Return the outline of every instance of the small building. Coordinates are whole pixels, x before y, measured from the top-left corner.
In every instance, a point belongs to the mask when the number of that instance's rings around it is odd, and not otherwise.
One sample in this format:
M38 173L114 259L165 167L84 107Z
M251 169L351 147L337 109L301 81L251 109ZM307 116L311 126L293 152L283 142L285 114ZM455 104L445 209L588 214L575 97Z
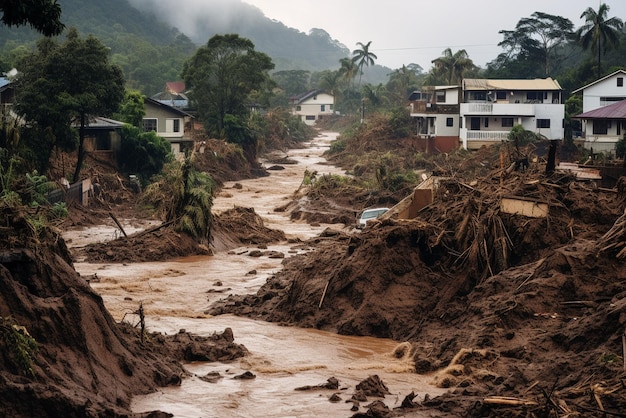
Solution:
M103 117L90 117L85 127L84 138L84 148L86 152L98 154L98 158L112 162L116 161L117 154L121 149L121 135L122 127L126 124L123 122ZM72 124L75 129L80 129L80 122L77 121Z
M563 90L557 81L550 78L533 80L511 79L496 80L492 79L464 79L462 86L462 102L460 106L460 116L461 120L460 139L464 149L477 149L483 146L506 140L511 129L516 125L522 125L524 129L534 132L550 140L563 139L564 135L563 121L565 112L562 95Z
M416 134L421 148L427 152L449 152L457 148L459 144L460 118L459 119L461 90L460 86L424 86L421 90L413 92L409 97L410 116L416 121Z
M583 147L597 152L603 152L615 156L615 150L617 142L624 137L626 130L626 99L585 112L574 117L582 121L582 129L584 141Z
M193 139L191 136L190 129L185 128L192 125L192 115L182 110L151 98L144 97L145 114L143 121L143 128L145 132L154 131L158 136L162 137L170 142L172 154L178 157L184 155L185 151L193 148Z
M297 115L308 125L314 125L316 121L334 113L334 96L321 90L313 90L291 99L292 114Z

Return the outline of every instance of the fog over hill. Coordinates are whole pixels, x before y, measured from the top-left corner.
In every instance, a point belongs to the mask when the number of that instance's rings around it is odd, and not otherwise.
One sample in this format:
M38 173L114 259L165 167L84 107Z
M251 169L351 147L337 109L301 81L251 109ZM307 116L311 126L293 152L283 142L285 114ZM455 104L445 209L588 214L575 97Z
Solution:
M344 45L330 36L327 32L321 29L314 29L308 34L287 26L280 22L267 18L261 10L240 0L180 0L176 3L159 0L129 0L130 4L142 11L154 13L158 18L175 27L199 45L204 44L215 34L236 33L253 41L256 49L271 56L278 70L293 69L304 69L314 71L339 68L339 59L350 56L351 51Z

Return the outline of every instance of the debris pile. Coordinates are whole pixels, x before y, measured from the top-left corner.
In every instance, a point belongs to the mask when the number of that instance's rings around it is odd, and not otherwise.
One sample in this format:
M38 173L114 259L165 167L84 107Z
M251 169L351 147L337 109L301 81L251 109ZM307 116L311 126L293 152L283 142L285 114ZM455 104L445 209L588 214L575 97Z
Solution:
M576 413L591 416L626 410L622 342L622 335L626 326L626 269L622 263L626 252L626 221L624 196L615 189L604 189L566 173L546 174L541 159L518 171L497 159L481 160L478 155L463 164L477 163L472 170L460 171L440 163L433 203L423 208L414 219L385 219L358 233L335 233L313 239L305 244L316 250L284 260L284 269L269 279L256 295L231 296L212 305L211 314L234 313L294 325L323 329L345 334L385 337L410 342L416 373L433 373L433 384L451 389L447 395L423 402L415 407L437 409L452 415L499 416L559 416ZM461 173L474 172L474 178Z

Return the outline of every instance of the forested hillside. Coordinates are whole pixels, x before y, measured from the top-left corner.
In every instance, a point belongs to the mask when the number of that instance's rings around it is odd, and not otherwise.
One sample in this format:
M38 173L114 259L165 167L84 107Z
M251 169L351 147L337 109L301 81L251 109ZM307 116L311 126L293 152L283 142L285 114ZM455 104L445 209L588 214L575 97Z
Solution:
M257 8L242 3L236 19L225 23L208 19L210 13L176 28L166 25L158 16L158 10L152 11L148 8L137 9L126 0L59 0L62 10L62 20L67 27L76 27L81 35L93 34L111 49L113 62L119 64L124 71L128 86L150 95L162 90L165 81L179 80L183 63L191 56L198 46L207 42L210 37L217 33L237 33L252 40L258 50L271 56L276 66L276 70L301 69L312 71L338 68L340 59L350 55L349 49L333 39L324 30L314 30L308 35L267 18ZM17 58L33 48L40 35L28 27L12 28L2 25L0 29L0 72L7 71L14 66Z

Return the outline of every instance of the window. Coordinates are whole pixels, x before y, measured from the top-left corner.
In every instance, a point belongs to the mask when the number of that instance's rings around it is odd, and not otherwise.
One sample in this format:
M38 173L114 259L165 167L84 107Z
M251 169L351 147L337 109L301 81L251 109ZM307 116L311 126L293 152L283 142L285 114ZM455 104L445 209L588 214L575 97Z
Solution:
M617 87L623 87L624 83L623 85L623 77L617 77Z
M482 101L486 101L487 98L486 93L487 92L481 91L477 91L475 92L470 92L470 100Z
M444 91L437 91L436 94L436 102L439 103L445 103L446 99L446 92Z
M485 118L484 121L484 127L487 128L489 127L489 118Z
M507 92L505 91L496 91L496 100L506 100L507 98Z
M536 124L537 122L537 128L550 128L550 119L537 119Z
M296 107L296 111L301 111L302 110L301 105L297 105Z
M533 91L528 91L526 95L526 99L529 101L534 101L538 99L537 92Z
M144 132L148 132L153 131L157 132L157 119L155 118L146 118L148 119L143 119L143 126Z
M446 125L447 127L451 127L455 126L453 124L453 119L452 117L448 117L446 120Z
M321 112L325 112L326 108L325 110L325 105L322 104L320 107L321 108Z
M315 115L307 115L306 118L306 120L315 120Z
M181 132L180 125L180 119L166 119L166 132L171 133L177 133Z
M501 126L504 127L513 127L514 121L513 123L514 119L511 117L503 117L501 120Z
M593 134L598 135L606 135L608 132L609 123L605 120L601 120L597 119L593 121Z

